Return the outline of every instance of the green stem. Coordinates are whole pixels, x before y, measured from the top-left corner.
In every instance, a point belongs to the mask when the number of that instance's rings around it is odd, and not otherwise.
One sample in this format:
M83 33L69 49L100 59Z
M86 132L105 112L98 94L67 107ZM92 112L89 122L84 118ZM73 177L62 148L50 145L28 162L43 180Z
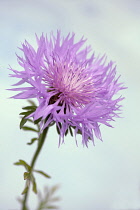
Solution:
M36 161L43 145L44 144L48 129L48 128L49 127L45 128L43 132L41 133L43 134L40 134L38 145L38 146L31 162L31 168L30 172L31 174L34 167ZM27 210L27 208L26 204L29 192L29 186L28 189L24 197L23 206L22 205L22 210Z

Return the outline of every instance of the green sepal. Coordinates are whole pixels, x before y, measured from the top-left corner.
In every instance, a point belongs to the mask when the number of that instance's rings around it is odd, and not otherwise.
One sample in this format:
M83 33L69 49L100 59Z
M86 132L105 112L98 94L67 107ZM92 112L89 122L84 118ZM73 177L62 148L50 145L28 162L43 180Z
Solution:
M22 195L27 193L29 187L27 185L21 194L22 194Z
M73 133L72 128L73 127L69 126L69 130L72 137L73 137Z
M60 130L58 126L56 124L56 129L58 134L60 135Z
M50 178L52 177L40 170L33 170L33 171L38 173L46 177L46 178Z
M23 160L18 160L20 161L13 164L16 165L20 165L24 166L27 171L30 171L31 169L31 167Z
M24 172L24 180L27 180L28 179L29 181L30 177L30 173L26 172Z
M37 132L39 131L31 127L25 126L23 126L22 129L26 131L31 131L39 133Z
M75 129L75 127L73 126L69 126L65 133L65 137L70 131L70 134L73 138L73 132L72 128ZM60 135L61 124L59 124L60 126L60 130L59 128L56 124L56 127L57 133ZM79 129L77 133L80 133L81 134L80 130Z
M77 134L78 134L82 135L82 131L78 129Z
M78 134L82 135L82 131L79 129L78 128L77 134ZM74 129L77 127L73 126L69 126Z
M68 133L68 128L65 133L65 137Z
M33 144L37 139L38 141L38 138L33 138L32 137L31 142L27 143L29 145Z

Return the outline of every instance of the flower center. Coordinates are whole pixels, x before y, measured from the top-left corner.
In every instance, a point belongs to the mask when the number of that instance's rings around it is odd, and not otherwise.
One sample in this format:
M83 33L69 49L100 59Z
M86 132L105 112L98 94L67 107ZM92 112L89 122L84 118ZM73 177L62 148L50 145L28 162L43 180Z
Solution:
M56 98L60 97L62 101L73 104L75 106L82 106L88 103L92 100L94 92L93 81L91 74L89 70L82 67L78 67L76 64L70 65L67 64L63 65L55 66L55 72L52 85L54 89L55 90L59 93L55 95L54 94L54 98L50 100L56 100Z

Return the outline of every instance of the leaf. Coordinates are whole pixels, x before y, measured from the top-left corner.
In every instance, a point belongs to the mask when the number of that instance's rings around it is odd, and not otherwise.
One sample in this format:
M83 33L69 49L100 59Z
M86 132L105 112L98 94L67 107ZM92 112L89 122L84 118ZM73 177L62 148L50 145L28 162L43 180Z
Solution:
M33 170L33 171L38 173L46 177L46 178L50 178L52 177L40 170Z
M30 173L26 172L24 172L24 180L30 179Z
M58 209L58 206L54 205L54 202L56 202L60 200L60 197L56 196L55 197L53 193L60 187L57 185L54 186L50 188L46 187L45 188L43 193L43 197L40 192L38 195L39 199L39 205L37 209L37 210L50 209Z
M58 207L53 205L49 205L51 206L47 206L47 209L58 209Z
M28 117L26 115L22 117L20 123L20 129L22 129L24 125L25 125L27 121L33 123L34 123L34 121L30 119L25 118Z
M26 117L33 113L34 111L33 109L32 111L22 112L18 115L24 115Z
M20 197L19 197L18 196L17 201L20 202L22 205L23 201Z
M37 124L41 121L42 117L41 117L33 122L35 123L33 124Z
M20 161L13 164L16 165L21 165L25 167L28 172L29 170L30 172L31 168L24 160L18 160Z
M57 189L58 191L59 185L54 185L50 190L51 195L55 193L56 191Z
M55 197L51 198L51 202L55 202L60 200L60 197L56 196L58 197Z
M32 137L31 142L27 143L29 145L33 144L37 139L38 141L38 138L33 138Z
M32 106L36 106L35 102L31 100L27 100Z
M22 195L27 193L28 189L28 187L27 185L21 194L22 194Z
M37 194L37 189L36 182L33 182L33 189L32 189L35 194Z
M33 188L32 189L35 194L37 194L37 188L35 180L35 179L34 177L32 183L33 181Z
M33 123L34 123L34 121L28 118L27 121Z
M22 129L24 125L27 121L29 119L25 119L25 118L24 116L21 120L20 125L20 129Z
M21 128L26 131L31 131L39 133L37 132L39 131L31 127L25 126Z
M22 108L24 111L24 109L27 110L34 110L35 111L37 107L35 106L27 106Z

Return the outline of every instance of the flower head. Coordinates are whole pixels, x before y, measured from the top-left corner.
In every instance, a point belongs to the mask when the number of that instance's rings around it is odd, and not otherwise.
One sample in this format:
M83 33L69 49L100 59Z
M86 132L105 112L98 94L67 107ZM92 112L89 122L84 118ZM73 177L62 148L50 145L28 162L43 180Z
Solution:
M82 135L82 143L87 146L89 140L94 141L94 135L101 140L100 124L104 124L111 127L110 122L116 117L118 117L118 112L121 105L117 104L124 98L120 97L116 97L116 93L125 88L118 81L119 78L116 78L116 68L113 62L106 63L106 55L95 57L95 55L90 53L91 47L82 48L85 42L83 38L78 42L74 42L75 35L68 34L66 38L61 37L61 34L58 30L56 37L52 34L48 40L48 37L43 35L39 38L36 35L37 45L38 45L36 51L26 40L21 49L24 53L24 57L17 56L19 64L22 68L22 71L11 69L14 73L10 75L19 79L19 82L14 85L20 85L22 87L10 89L12 90L21 92L14 96L15 99L25 99L36 98L38 101L38 108L28 117L33 117L34 120L41 118L42 129L45 129L50 123L55 122L60 133L60 142L63 142L66 131L70 128L74 128L75 132L75 136L79 131Z

